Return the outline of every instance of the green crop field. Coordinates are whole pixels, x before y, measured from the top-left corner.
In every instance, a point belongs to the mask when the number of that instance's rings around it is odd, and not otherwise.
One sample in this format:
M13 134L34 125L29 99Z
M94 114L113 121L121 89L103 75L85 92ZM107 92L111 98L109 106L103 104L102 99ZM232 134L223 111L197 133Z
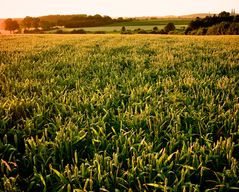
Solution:
M185 28L187 27L189 23L192 19L177 18L172 19L168 18L164 18L160 19L145 19L135 20L131 21L114 23L110 25L106 26L92 27L72 28L61 28L60 30L64 31L65 32L69 32L73 30L77 30L82 29L88 32L97 32L102 31L106 33L120 33L121 30L124 25L126 28L126 30L131 30L131 31L135 30L140 29L148 31L153 30L154 27L158 27L159 30L164 28L169 22L174 23L176 29L180 29ZM45 33L56 33L58 30L59 29L55 29L47 32Z
M107 33L120 33L123 25L119 26L108 26L92 27L74 28L61 28L60 30L61 30L65 32L71 32L73 30L77 30L82 29L88 32L92 32L103 31ZM153 30L154 27L158 27L159 30L164 28L166 26L164 25L133 25L131 26L126 26L126 30L129 30L134 31L132 30L142 29L148 31ZM175 25L176 29L180 29L185 28L188 26L186 25ZM58 31L59 29L55 29L47 32L48 33L54 33Z
M111 191L239 191L239 42L239 36L199 36L121 35L16 35L0 36L0 157L1 161L0 182L0 191Z

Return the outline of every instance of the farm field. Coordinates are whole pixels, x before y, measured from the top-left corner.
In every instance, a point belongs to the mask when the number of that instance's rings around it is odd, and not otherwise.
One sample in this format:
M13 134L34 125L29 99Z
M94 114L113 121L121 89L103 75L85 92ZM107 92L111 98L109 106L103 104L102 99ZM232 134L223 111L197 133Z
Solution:
M154 27L158 27L159 30L163 29L169 22L174 23L176 29L180 29L185 28L187 27L189 23L192 19L176 18L172 19L168 18L162 18L160 19L145 19L135 20L131 21L114 23L110 25L106 26L92 27L72 28L60 28L65 32L69 32L73 30L77 30L82 29L88 32L96 32L103 31L107 33L120 33L122 26L125 26L127 30L129 30L133 31L139 29L139 28L143 30L149 31L153 29ZM59 29L56 29L48 31L48 33L54 33Z
M1 169L0 191L162 191L239 191L239 46L239 36L233 36L120 35L118 35L0 35L0 149Z
M77 30L82 29L88 32L92 32L103 31L107 33L120 33L123 25L119 26L108 26L92 27L74 28L62 28L60 29L66 32L69 32L73 30ZM158 27L159 30L163 29L166 26L164 25L134 25L130 26L126 26L126 29L131 31L139 29L139 28L148 31L153 30L154 27ZM176 29L180 29L185 28L188 26L186 25L175 25ZM48 33L54 33L59 29L56 29L48 31Z

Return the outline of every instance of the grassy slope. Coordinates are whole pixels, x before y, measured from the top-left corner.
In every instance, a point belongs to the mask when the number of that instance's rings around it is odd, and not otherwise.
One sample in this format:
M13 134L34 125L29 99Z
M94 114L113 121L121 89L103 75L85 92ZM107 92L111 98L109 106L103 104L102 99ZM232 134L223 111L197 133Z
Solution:
M36 35L0 36L0 143L1 175L0 189L4 191L8 189L27 191L48 191L80 189L87 190L130 190L137 191L159 189L167 191L201 191L208 189L225 191L239 186L238 182L239 110L238 99L239 37L235 36L192 37L186 36L134 35L130 36L112 35Z

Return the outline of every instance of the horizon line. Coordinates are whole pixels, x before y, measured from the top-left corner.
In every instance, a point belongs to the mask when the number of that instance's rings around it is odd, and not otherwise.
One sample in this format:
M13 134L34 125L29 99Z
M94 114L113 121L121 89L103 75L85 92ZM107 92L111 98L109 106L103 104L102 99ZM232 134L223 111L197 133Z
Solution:
M51 16L60 15L58 16L75 15L82 15L93 16L95 15L108 16L112 18L121 18L119 17L126 18L137 18L146 17L150 18L154 17L161 18L180 17L183 17L197 15L215 15L221 13L219 12L207 12L209 13L203 12L199 12L197 13L192 13L180 15L175 14L169 15L150 15L132 16L112 16L104 14L97 13L95 14L77 13L69 14L68 13L56 14L52 13L44 15L40 15L36 16L37 15L31 16L33 15L28 15L20 17L0 17L0 19L9 19L7 18L16 19L22 19L29 16L30 17L38 17ZM239 14L239 13L234 13L237 15ZM221 12L223 12L222 10Z

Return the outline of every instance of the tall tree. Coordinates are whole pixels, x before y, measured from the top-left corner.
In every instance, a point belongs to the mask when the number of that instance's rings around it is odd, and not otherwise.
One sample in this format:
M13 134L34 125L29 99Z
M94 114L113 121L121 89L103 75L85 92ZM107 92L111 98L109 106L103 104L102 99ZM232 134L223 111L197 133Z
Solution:
M11 18L7 19L6 19L4 23L5 23L5 30L11 31L10 32L10 33L14 32L14 31L19 29L19 25L17 21L16 20L12 20Z
M22 20L22 23L21 23L24 28L26 29L30 29L32 27L33 19L34 18L28 16L26 17Z
M40 21L41 20L37 17L33 18L32 19L31 27L35 28L36 29L40 28L39 27Z
M174 24L173 23L169 23L164 27L164 31L167 33L171 32L169 31L174 31L176 29Z
M230 15L230 13L225 11L222 11L221 14L220 12L218 16L221 17L229 17Z
M121 32L125 32L126 31L126 27L124 26L122 26L121 31Z
M40 27L44 30L50 30L51 25L49 21L46 21L42 20L44 21L41 20L39 26L40 24Z

